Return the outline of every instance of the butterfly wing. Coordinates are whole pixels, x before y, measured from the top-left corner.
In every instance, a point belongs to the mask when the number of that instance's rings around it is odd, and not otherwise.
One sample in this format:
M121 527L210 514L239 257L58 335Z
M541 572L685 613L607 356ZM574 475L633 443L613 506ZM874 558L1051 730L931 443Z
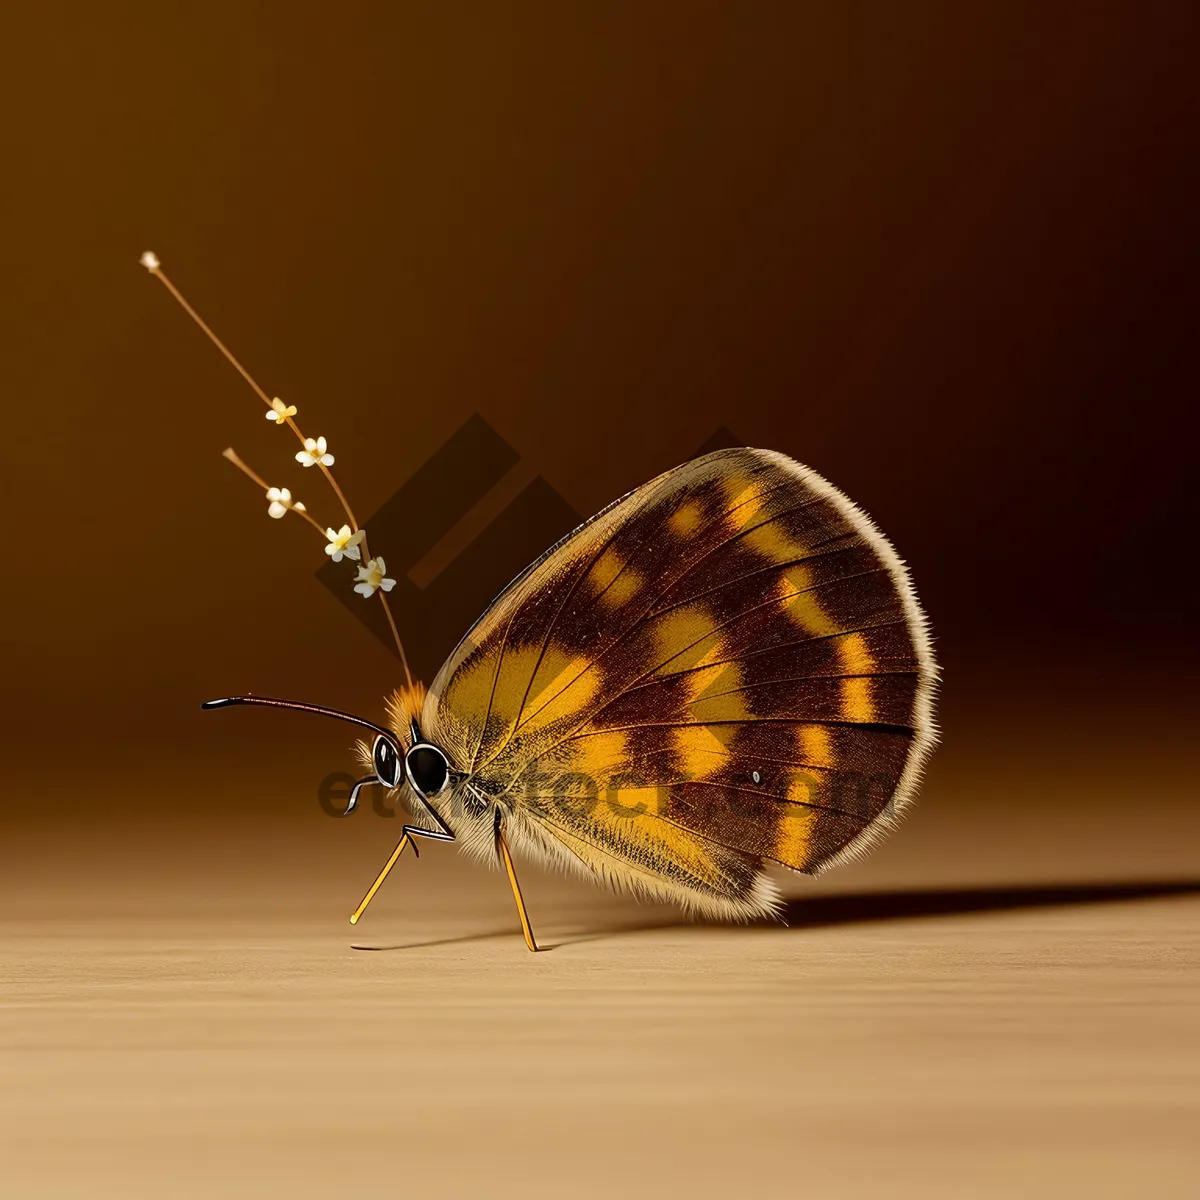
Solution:
M507 587L440 670L422 709L423 732L445 749L475 804L503 815L508 836L554 861L712 913L746 917L769 910L777 900L765 862L814 873L872 843L909 799L934 738L931 709L935 670L924 621L903 564L868 518L822 477L778 453L744 448L716 452L679 467L625 496L568 536Z

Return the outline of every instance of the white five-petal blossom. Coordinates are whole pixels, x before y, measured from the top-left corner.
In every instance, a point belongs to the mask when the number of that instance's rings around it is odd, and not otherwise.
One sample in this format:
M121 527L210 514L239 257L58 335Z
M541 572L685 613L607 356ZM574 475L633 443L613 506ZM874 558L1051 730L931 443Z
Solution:
M298 409L292 405L286 405L280 398L276 397L271 402L271 410L265 414L266 418L280 425L285 424L288 418L295 416Z
M328 543L325 548L325 552L331 556L333 562L340 562L343 556L356 561L360 560L360 552L358 548L365 535L363 530L352 532L349 526L344 524L340 530L326 529Z
M359 567L356 577L358 581L353 590L365 598L370 598L380 587L385 592L390 592L396 583L395 579L385 577L386 567L384 559L380 557L370 559L365 566Z
M335 461L334 456L328 453L326 440L323 436L315 439L307 437L304 441L305 449L296 454L295 459L306 467L318 464L327 467L333 465Z
M292 501L289 489L272 487L266 490L266 497L269 502L268 513L270 517L277 519L282 518L289 509L301 512L306 512L305 506L300 502Z

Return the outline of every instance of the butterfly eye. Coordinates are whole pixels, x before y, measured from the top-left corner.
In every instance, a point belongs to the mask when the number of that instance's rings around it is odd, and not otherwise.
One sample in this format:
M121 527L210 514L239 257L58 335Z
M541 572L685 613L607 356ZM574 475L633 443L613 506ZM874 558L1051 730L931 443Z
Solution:
M425 797L437 795L445 785L449 774L448 762L442 751L433 745L419 744L409 749L405 761L405 767L407 775L414 788Z
M388 787L394 787L398 785L400 778L400 756L394 744L387 738L381 736L376 739L373 751L373 757L376 773L381 783Z

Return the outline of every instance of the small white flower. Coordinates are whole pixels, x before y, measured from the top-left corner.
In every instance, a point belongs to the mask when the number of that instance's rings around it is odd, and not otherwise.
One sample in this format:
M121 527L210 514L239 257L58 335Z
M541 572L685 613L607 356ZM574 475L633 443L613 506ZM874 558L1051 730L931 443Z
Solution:
M305 449L295 455L296 460L306 467L314 465L330 466L334 464L335 460L333 455L328 453L326 440L323 436L315 439L307 437L304 441Z
M269 503L268 513L270 517L277 519L282 518L290 508L301 513L307 510L301 502L292 502L290 490L271 487L265 492Z
M288 418L295 416L297 412L297 407L290 405L286 405L280 398L276 397L271 402L271 410L265 414L266 418L280 425L285 424Z
M324 551L331 556L333 562L340 562L343 556L356 561L360 559L359 545L365 536L362 530L353 533L348 525L344 525L337 531L331 528L325 529L328 542Z
M155 253L151 251L146 251L140 256L139 263L149 271L154 272L161 266L160 261Z
M380 587L385 592L390 592L396 583L394 579L385 577L386 567L384 558L371 558L365 567L359 567L356 577L357 581L354 591L366 598L370 598Z

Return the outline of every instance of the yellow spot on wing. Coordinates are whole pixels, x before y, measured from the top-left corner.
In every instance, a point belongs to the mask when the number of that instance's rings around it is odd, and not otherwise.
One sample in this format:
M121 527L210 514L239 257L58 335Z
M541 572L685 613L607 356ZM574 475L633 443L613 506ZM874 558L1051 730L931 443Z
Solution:
M673 732L673 750L680 772L688 778L700 779L725 765L729 758L728 742L735 731L733 727L725 726L712 727L700 724L681 727Z
M700 526L703 520L703 510L699 502L692 500L683 504L672 514L667 523L670 531L679 536L689 536Z
M806 591L813 586L813 573L809 568L800 564L794 564L782 570L777 584L778 594L783 598L788 598L796 593Z
M867 723L873 721L875 710L872 697L872 679L868 677L857 677L842 680L842 717L848 721Z
M876 665L866 638L862 632L855 632L837 639L842 665L847 674L860 675L869 673Z
M745 700L745 693L739 690L742 684L742 672L737 664L731 662L716 665L687 677L691 686L691 696L688 705L690 719L706 722L726 722L747 720L752 716Z
M639 590L643 582L642 575L628 566L622 556L609 546L592 567L589 578L603 604L614 607L623 604Z
M875 709L872 697L872 680L867 676L876 664L865 637L862 633L853 633L838 639L839 651L843 668L847 674L858 677L843 679L841 691L842 715L847 720L866 723L874 719Z
M803 725L798 732L799 751L802 759L806 764L816 767L831 768L837 764L833 749L831 732L827 727L819 725Z
M567 657L560 652L547 651L522 711L522 720L536 716L537 723L543 726L567 716L581 713L591 701L601 685L602 677L598 670L588 670L591 660L583 656Z
M640 590L643 580L639 573L627 568L600 596L601 603L613 607L623 604Z
M807 548L790 537L777 521L759 525L744 536L743 541L744 545L773 562L779 563L790 562L805 557L809 552Z
M620 573L625 565L625 561L621 555L611 547L607 547L592 567L590 573L591 579L597 590L601 591L610 586Z
M819 810L810 806L816 803L821 782L816 773L801 768L793 773L787 792L788 804L780 806L774 840L773 857L790 867L801 868L806 865ZM818 726L808 726L804 730L826 734L825 730ZM806 738L802 732L802 744ZM815 744L812 749L821 750ZM828 758L827 749L822 752Z
M654 621L655 654L660 664L657 674L667 674L687 670L704 664L705 660L716 656L720 646L720 638L717 634L715 620L702 605L693 604L670 610Z
M629 756L627 731L622 730L609 730L574 739L570 743L571 752L570 769L598 780L617 775L625 769Z
M540 646L532 644L524 646L508 646L505 651L495 683L494 695L491 702L492 720L510 726L516 723L522 701L537 665L540 653Z
M812 591L806 591L796 594L794 587L786 577L792 572L787 572L781 581L778 594L782 611L805 632L814 637L822 637L836 633L838 628L836 624L826 613Z
M764 510L764 503L760 484L733 477L724 482L728 502L725 518L728 527L736 533L755 523Z
M780 806L772 853L771 857L784 864L795 869L801 868L807 864L814 829L818 816L817 810L795 803ZM807 799L807 791L803 799Z

